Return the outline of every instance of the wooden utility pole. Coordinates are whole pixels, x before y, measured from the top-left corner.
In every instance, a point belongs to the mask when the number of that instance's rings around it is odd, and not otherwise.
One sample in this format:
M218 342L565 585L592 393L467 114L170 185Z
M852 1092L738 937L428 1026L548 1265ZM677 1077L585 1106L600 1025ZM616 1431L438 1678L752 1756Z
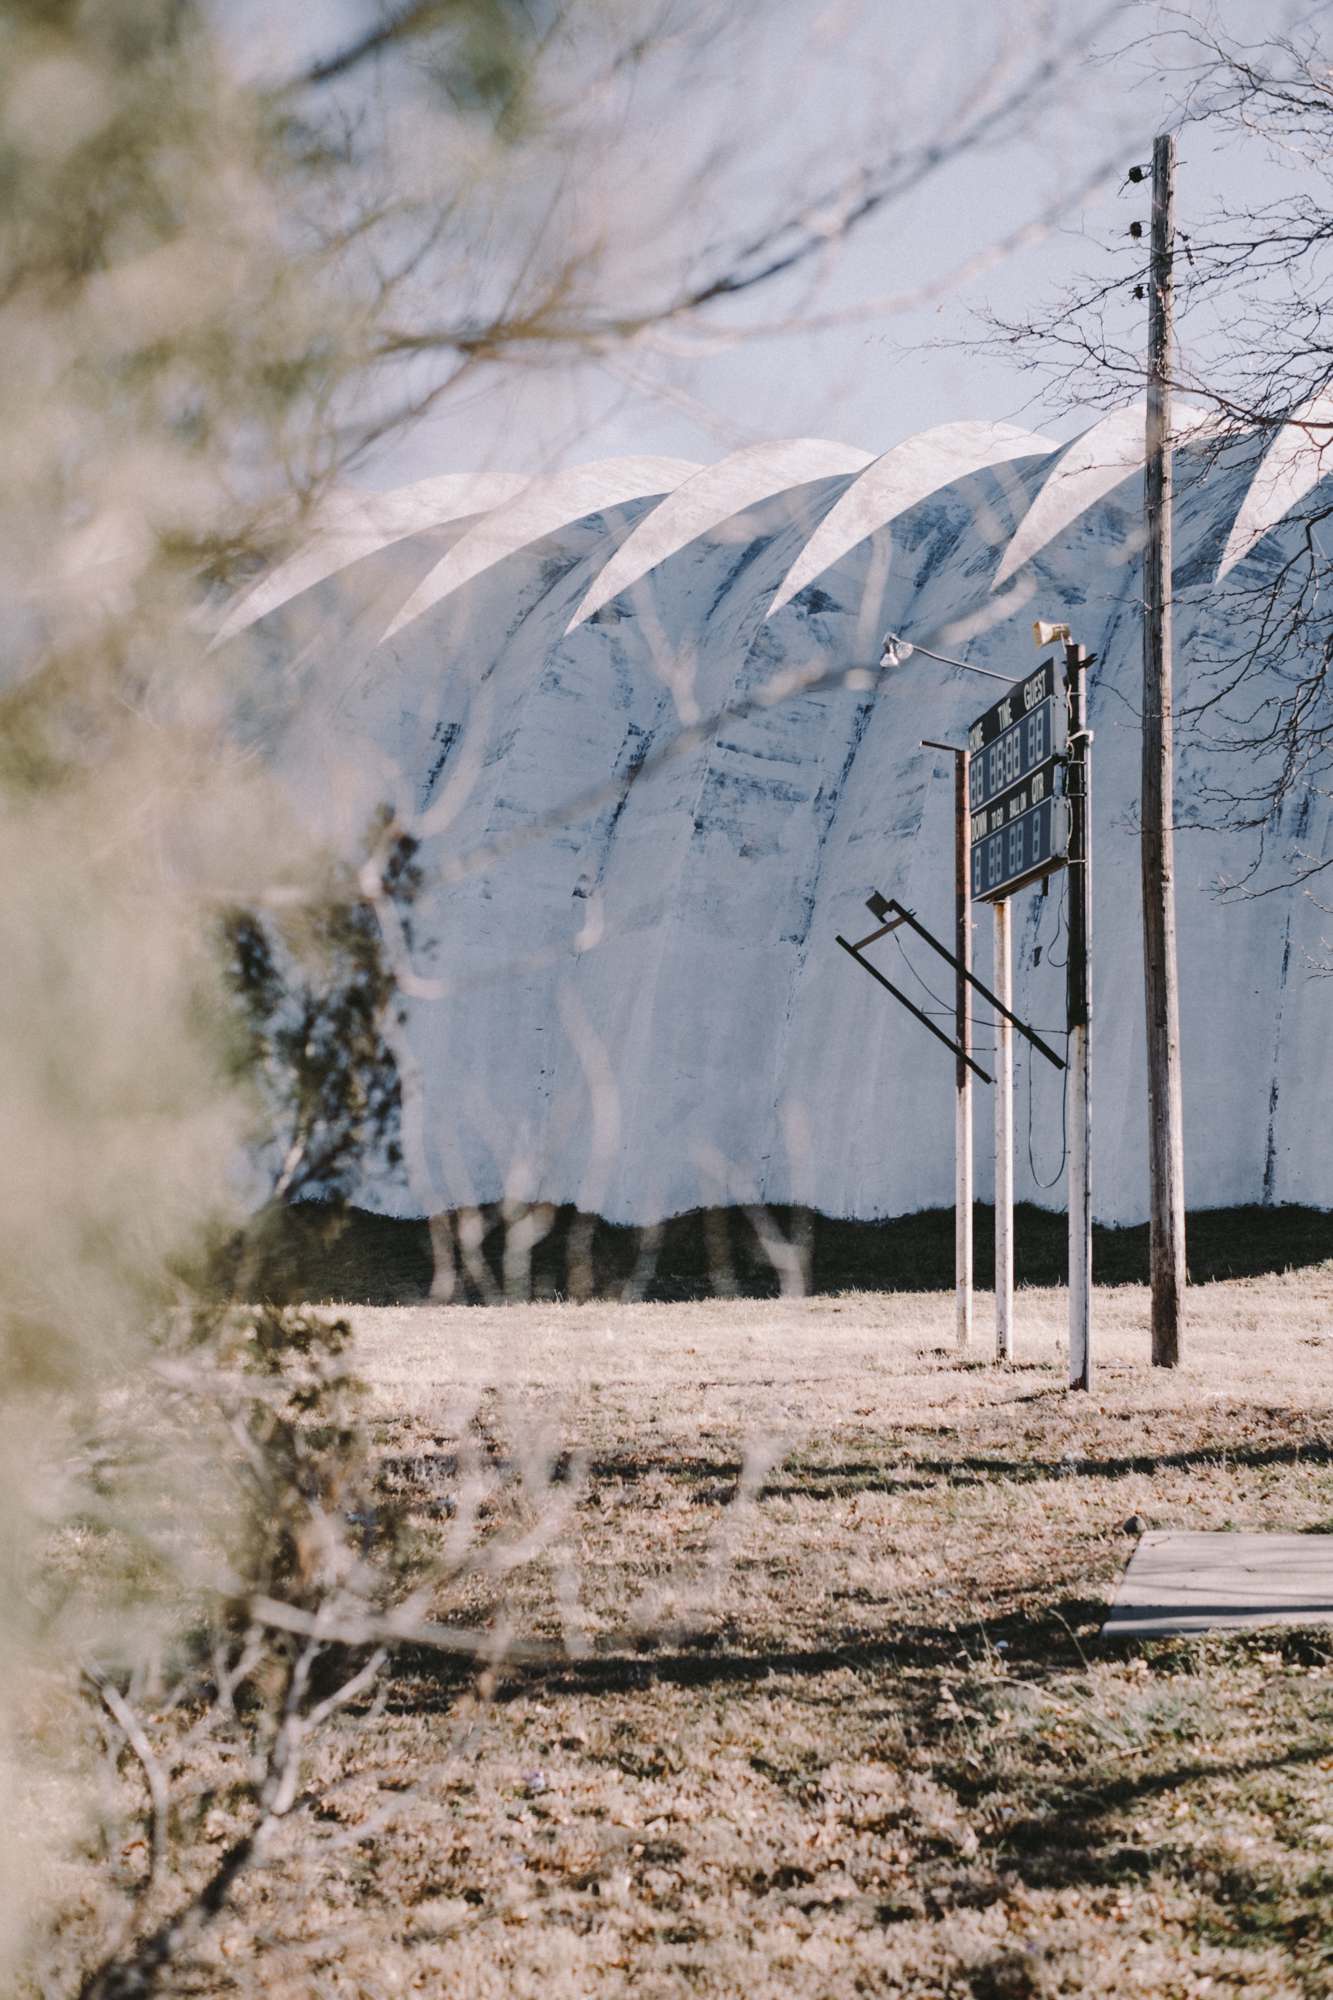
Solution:
M1010 1018L996 1010L995 1141L995 1323L997 1363L1013 1360L1013 1031ZM1009 905L1003 898L994 903L994 984L996 996L1005 1010L1012 1010L1012 988Z
M1171 368L1173 327L1174 137L1168 134L1155 139L1153 154L1145 484L1146 526L1141 798L1141 852L1149 1133L1152 1362L1173 1367L1181 1362L1186 1271L1183 1133L1173 845L1172 599L1172 533Z
M971 1001L968 975L971 969L971 896L968 782L970 757L966 750L955 751L956 1009L956 1119L955 1142L956 1184L955 1192L957 1340L959 1351L966 1354L970 1346L973 1314L973 1155L972 1072L967 1059L971 1052Z
M1092 1374L1091 1307L1092 1296L1091 1107L1091 760L1086 698L1086 648L1065 641L1065 677L1069 700L1068 802L1071 818L1069 849L1069 938L1067 964L1067 1018L1069 1031L1068 1202L1069 1379L1071 1388L1090 1390Z

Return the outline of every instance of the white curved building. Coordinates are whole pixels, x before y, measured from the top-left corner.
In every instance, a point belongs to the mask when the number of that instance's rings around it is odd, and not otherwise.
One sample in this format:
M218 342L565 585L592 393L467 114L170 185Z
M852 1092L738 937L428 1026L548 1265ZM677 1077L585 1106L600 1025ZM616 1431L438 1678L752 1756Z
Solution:
M427 879L402 1029L409 1174L367 1197L401 1213L429 1213L504 1197L573 1201L616 1220L643 1221L715 1201L799 1201L840 1216L886 1216L952 1201L952 1061L833 944L869 928L862 901L877 886L944 934L952 923L951 764L920 739L960 740L997 686L921 658L880 674L880 638L890 628L1018 679L1033 666L1032 617L1065 619L1094 651L1095 1209L1104 1221L1139 1221L1147 1211L1137 839L1141 415L1118 413L1064 447L1005 425L947 425L880 455L809 438L747 449L709 467L654 457L606 461L542 479L449 477L337 504L309 545L270 573L226 616L219 638L259 640L294 697L282 753L309 807L350 848L382 798L420 838ZM1204 729L1180 727L1178 869L1189 1206L1265 1201L1333 1206L1332 985L1315 978L1333 922L1301 892L1227 900L1215 891L1250 859L1236 836L1190 830L1218 778L1235 776ZM1323 468L1290 440L1222 454L1200 430L1177 452L1177 687L1182 709L1206 687L1211 662L1239 652L1255 586L1271 573ZM1017 1197L1062 1205L1060 1079L1019 1047ZM1048 895L1021 893L1015 923L1018 1010L1049 1032L1064 1018L1060 878ZM925 1006L951 1004L947 969L922 947L882 944L884 970ZM1316 857L1329 852L1329 798L1293 799L1276 846ZM988 1197L989 1100L978 1090L979 1195ZM976 968L989 972L989 912L978 911Z

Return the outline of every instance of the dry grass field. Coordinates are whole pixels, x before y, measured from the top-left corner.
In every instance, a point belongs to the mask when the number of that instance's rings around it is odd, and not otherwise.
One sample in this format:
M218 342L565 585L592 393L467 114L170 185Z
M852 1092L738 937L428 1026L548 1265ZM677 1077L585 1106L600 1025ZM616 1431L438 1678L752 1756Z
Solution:
M1146 1293L1131 1287L1098 1293L1095 1391L1064 1393L1058 1292L1021 1292L1017 1363L993 1369L983 1301L976 1359L957 1360L948 1296L883 1294L688 1305L357 1308L359 1369L371 1386L380 1477L427 1551L461 1532L469 1463L482 1532L523 1529L559 1498L564 1525L502 1584L483 1578L436 1609L568 1646L564 1664L473 1669L421 1651L398 1655L375 1701L337 1719L311 1759L303 1808L206 1940L187 1991L372 1999L415 1992L487 2000L894 1995L1020 2000L1049 1995L1326 1995L1333 1991L1333 1629L1113 1645L1097 1636L1107 1598L1132 1546L1121 1525L1136 1512L1156 1527L1333 1530L1333 1267L1195 1290L1189 1366L1169 1376L1146 1367ZM222 1806L198 1828L199 1856L228 1835ZM72 1864L70 1906L97 1900Z

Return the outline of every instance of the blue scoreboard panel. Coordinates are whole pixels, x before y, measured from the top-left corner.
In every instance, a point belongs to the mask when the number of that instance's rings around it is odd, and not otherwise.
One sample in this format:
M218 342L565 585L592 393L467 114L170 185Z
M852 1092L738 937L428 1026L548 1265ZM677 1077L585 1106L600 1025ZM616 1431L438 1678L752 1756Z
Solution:
M970 855L972 896L979 900L998 900L1065 863L1068 852L1068 807L1062 798L1048 797L1014 816L998 829L971 843Z
M1068 727L1067 699L1057 681L1054 661L1047 661L974 722L968 735L971 887L974 898L996 901L1063 864L1068 854L1069 813L1062 794Z

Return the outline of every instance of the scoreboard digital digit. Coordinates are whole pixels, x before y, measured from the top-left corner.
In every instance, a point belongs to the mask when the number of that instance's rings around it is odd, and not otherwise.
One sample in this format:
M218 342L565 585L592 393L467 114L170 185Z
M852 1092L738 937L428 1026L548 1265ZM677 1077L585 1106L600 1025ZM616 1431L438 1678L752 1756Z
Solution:
M1064 864L1068 849L1068 815L1065 800L1051 797L1020 814L996 830L971 844L971 882L974 899L996 901Z
M1053 662L1047 661L974 722L968 734L971 890L975 899L996 901L1064 864L1068 854L1069 816L1062 790L1068 734L1068 708Z

